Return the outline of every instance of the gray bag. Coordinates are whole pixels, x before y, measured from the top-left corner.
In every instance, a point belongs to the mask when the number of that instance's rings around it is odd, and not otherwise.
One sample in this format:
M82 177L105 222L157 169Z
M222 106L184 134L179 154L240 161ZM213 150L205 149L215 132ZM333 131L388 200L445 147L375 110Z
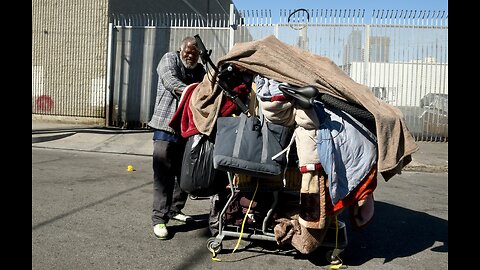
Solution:
M292 129L286 126L270 123L264 120L264 116L258 117L255 116L249 117L242 113L240 117L219 117L217 120L217 127L215 145L213 156L214 169L259 177L267 177L278 176L283 172L287 162L287 158L285 152L272 161L272 157L281 152L288 144L292 135Z

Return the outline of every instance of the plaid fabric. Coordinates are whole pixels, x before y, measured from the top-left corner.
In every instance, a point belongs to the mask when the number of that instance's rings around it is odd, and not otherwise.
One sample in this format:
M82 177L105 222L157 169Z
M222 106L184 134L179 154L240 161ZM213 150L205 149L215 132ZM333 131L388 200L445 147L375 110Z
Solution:
M183 91L188 84L202 81L205 71L204 67L200 63L193 69L186 69L181 61L179 52L167 52L162 58L157 66L158 80L157 91L154 111L151 119L147 125L153 128L177 134L168 124L173 116L178 106L178 94L175 94L175 90Z

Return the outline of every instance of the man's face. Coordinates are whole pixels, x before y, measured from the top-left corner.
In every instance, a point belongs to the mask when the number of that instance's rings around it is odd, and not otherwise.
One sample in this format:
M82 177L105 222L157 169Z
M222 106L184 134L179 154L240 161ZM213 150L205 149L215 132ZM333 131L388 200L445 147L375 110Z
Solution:
M188 42L184 48L180 53L181 58L182 62L187 69L191 69L195 68L198 62L199 56L199 52L196 48L192 43Z

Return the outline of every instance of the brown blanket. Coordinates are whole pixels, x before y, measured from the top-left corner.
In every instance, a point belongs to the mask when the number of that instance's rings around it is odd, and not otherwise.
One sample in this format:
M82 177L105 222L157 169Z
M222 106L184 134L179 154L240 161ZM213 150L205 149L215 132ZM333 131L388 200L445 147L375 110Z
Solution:
M418 146L404 122L403 115L399 109L377 98L367 86L357 83L352 79L332 61L325 57L320 56L282 42L272 35L260 40L235 44L233 48L217 62L219 67L226 63L233 63L268 78L298 86L314 85L322 93L327 93L344 100L362 105L375 116L378 145L378 170L386 180L401 172L402 168L411 161L411 155L418 150ZM207 74L197 90L192 96L190 106L192 110L195 124L199 132L209 135L214 127L221 101L221 90L210 82L212 76Z

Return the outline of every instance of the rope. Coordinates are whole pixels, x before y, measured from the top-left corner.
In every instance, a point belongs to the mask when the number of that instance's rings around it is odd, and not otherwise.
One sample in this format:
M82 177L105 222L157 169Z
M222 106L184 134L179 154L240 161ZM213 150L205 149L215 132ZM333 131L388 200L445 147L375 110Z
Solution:
M236 244L232 252L232 254L235 252L239 245L241 241L243 235L244 227L246 221L255 197L257 190L258 190L259 182L258 177L255 190L251 200L250 201L249 205L243 220L242 222L240 234ZM220 259L215 257L217 256L217 255L214 250L211 250L212 254L212 261L223 261Z
M232 252L232 254L235 252L239 245L241 241L243 233L244 227L244 225L248 217L249 211L250 213L251 206L254 200L256 193L258 189L259 184L259 180L257 177L257 182L255 190L251 200L250 201L249 205L243 220L242 223L240 234L235 247L234 248Z
M339 216L335 215L336 235L335 233L335 247L334 251L337 250L338 246L338 217ZM339 262L336 264L332 264L330 267L330 269L341 269L343 264L343 262L336 254L335 256L336 258Z

